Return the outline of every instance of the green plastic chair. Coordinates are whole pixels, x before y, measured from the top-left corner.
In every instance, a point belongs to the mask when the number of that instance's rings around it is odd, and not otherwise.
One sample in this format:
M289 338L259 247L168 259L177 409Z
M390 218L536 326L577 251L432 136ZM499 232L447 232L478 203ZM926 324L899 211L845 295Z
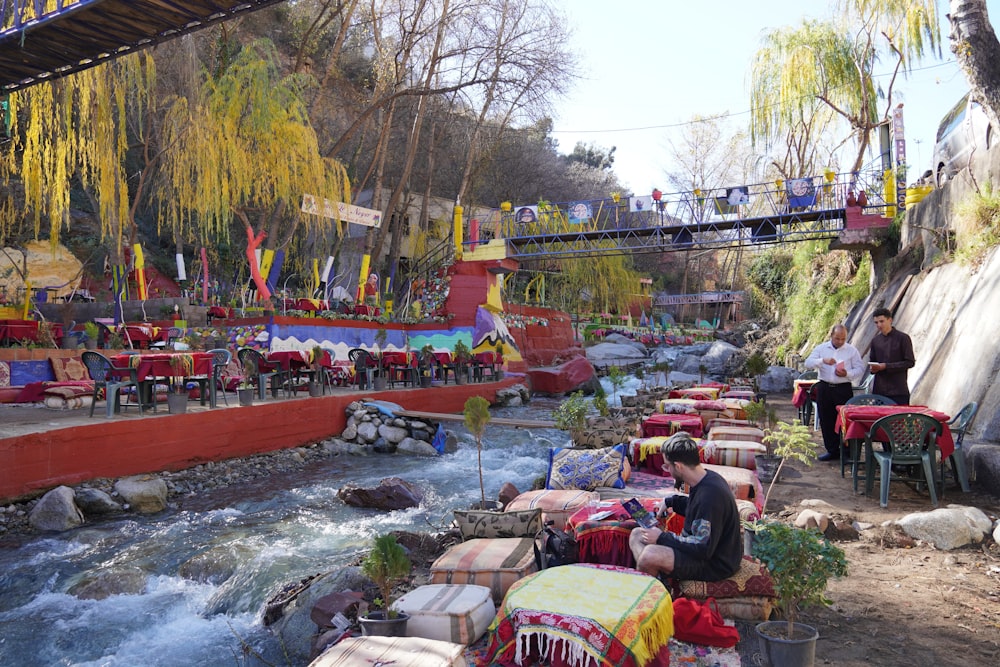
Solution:
M953 476L957 478L963 492L970 492L965 456L963 448L964 435L969 431L969 427L977 412L979 405L975 402L970 402L963 407L948 423L955 442L955 450L949 458L952 466ZM941 459L941 465L942 485L944 476L944 459Z
M858 478L858 471L857 467L860 462L859 441L852 440L847 443L849 450L849 457L845 458L842 451L841 462L841 476L844 477L847 465L851 465L852 469L852 476L854 480L854 491L857 492ZM846 403L846 405L873 405L877 406L888 405L896 405L895 401L884 396L876 394L865 393L852 396Z
M936 440L942 431L941 424L934 418L918 413L901 413L881 418L874 422L866 437L867 463L866 495L870 495L874 484L873 465L878 465L880 473L880 506L884 508L888 506L889 485L892 480L928 484L930 498L933 506L938 506L935 474L936 452ZM873 439L882 440L883 451L875 451L872 445ZM899 471L918 469L920 474L893 473L894 466ZM884 433L885 441L879 435Z

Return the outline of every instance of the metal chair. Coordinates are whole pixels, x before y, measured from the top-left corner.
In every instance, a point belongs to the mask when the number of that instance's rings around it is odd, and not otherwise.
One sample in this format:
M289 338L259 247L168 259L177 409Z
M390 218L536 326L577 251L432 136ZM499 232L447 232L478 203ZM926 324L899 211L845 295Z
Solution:
M953 474L957 479L963 492L968 493L970 489L964 451L962 447L965 435L978 410L978 402L970 402L964 406L948 423L955 440L955 450L949 458L952 465ZM942 486L944 478L944 462L942 458L941 464Z
M212 381L210 387L210 406L214 409L217 405L218 390L221 385L222 391L222 395L227 406L228 406L228 399L226 394L225 387L221 379L222 372L228 367L232 359L232 353L227 349L213 349L208 352L213 355L212 374Z
M83 351L82 356L82 362L87 368L94 385L94 389L90 409L90 418L94 413L94 409L100 390L104 389L107 406L107 417L111 417L123 408L128 406L128 401L123 405L120 400L120 390L125 387L134 386L137 405L141 413L144 408L139 384L136 369L128 367L123 368L115 367L109 359L100 353L92 351Z
M845 475L845 471L848 464L852 465L852 475L854 479L855 492L857 489L858 475L857 471L860 455L860 442L856 440L851 440L847 442L849 449L849 458L845 458L842 451L841 462L841 473L842 479ZM881 395L864 393L856 395L847 401L844 405L870 405L879 406L896 404L893 400Z
M255 382L257 387L260 400L265 400L265 385L269 381L273 399L278 397L279 386L286 386L286 398L288 374L279 367L274 370L262 370L269 364L262 354L253 348L244 347L237 350L237 357L240 363L244 378Z
M878 465L880 472L880 506L884 508L888 506L889 485L891 481L907 481L927 484L932 505L938 506L935 474L936 440L942 431L941 424L936 419L920 413L902 413L883 417L873 423L866 437L867 465L869 470L873 470L873 465ZM882 451L875 451L871 443L881 433L886 436ZM869 473L866 477L866 495L870 495L874 484L874 475ZM920 474L903 474L903 470L912 470L911 466L920 468Z
M496 354L492 352L485 352L474 355L471 364L473 376L476 382L485 382L488 376L489 381L496 381L498 377L498 362Z
M379 366L378 361L366 350L362 348L354 348L348 351L348 356L355 366L355 374L359 389L372 388L374 383L374 375L375 371Z

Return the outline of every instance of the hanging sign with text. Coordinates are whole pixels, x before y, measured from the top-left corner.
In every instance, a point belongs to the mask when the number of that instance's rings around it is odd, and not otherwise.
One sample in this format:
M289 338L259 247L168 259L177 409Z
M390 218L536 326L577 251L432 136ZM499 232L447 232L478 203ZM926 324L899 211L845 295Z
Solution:
M303 212L316 215L371 227L379 227L381 222L381 211L357 206L340 202L333 202L327 199L322 200L323 204L321 208L317 197L307 194L303 196L301 208Z

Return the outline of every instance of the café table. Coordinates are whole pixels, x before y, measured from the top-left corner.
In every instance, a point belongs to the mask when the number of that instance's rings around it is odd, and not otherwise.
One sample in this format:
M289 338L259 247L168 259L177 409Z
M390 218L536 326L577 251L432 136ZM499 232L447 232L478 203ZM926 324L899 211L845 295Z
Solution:
M416 386L420 383L417 377L417 355L411 351L389 351L382 354L382 364L387 376L390 386L394 386L398 382L412 386Z
M300 310L309 313L313 313L325 310L329 310L329 301L324 299L296 298L298 299L284 299L282 306L286 310Z
M668 394L668 399L684 398L698 400L714 400L718 399L721 392L721 387L713 386L697 386L688 388L671 390Z
M633 529L637 527L637 523L624 508L621 500L610 500L582 506L567 519L565 527L566 532L572 534L577 543L579 562L612 565L624 567L635 567L635 561L628 544L629 535ZM638 499L646 510L655 513L663 500L659 498L649 497ZM665 529L664 519L659 520L661 529Z
M122 368L131 368L136 370L136 379L143 394L143 403L151 406L156 410L153 387L158 378L180 378L183 383L190 379L198 382L200 386L200 403L205 406L208 392L206 387L213 374L213 354L206 352L158 352L156 353L128 354L114 355L111 359L113 365Z
M938 421L942 427L941 435L937 437L936 442L942 460L951 457L955 451L954 439L948 424L950 416L944 413L933 410L925 406L901 405L883 406L861 405L842 405L837 408L839 414L835 430L841 434L843 446L849 451L842 452L842 456L846 454L851 456L853 485L856 493L860 478L859 465L862 447L874 422L883 417L891 415L912 412L927 415ZM885 441L888 437L883 433L872 433L872 439L876 441ZM866 451L864 461L868 462L870 452ZM870 473L866 470L865 475Z
M642 422L643 437L668 436L680 431L685 431L695 438L703 437L704 426L701 416L697 414L664 414L654 413Z
M797 379L793 381L793 386L792 405L799 409L799 419L802 423L807 425L813 416L813 404L816 400L816 395L818 379Z
M161 342L165 343L169 341L169 328L158 327L145 323L125 323L119 326L119 332L122 336L133 348L146 349L150 348L152 344Z
M0 321L0 345L10 345L24 343L40 343L40 322L35 320L5 319ZM61 344L64 333L62 324L57 322L49 322L52 337L57 346Z
M574 564L544 569L519 580L510 587L489 629L485 664L523 667L541 663L556 667L589 667L596 664L622 667L666 667L670 664L668 642L673 632L673 608L671 596L659 579L636 570L606 565Z
M326 371L334 368L329 351L323 350L321 359L319 361L319 369L317 369L312 350L285 350L283 351L272 351L266 354L267 361L275 364L290 377L297 379L303 376L308 377L308 381L318 381L325 377ZM323 381L322 385L324 394L328 383ZM321 374L319 378L314 377L317 373ZM293 382L293 388L297 383Z

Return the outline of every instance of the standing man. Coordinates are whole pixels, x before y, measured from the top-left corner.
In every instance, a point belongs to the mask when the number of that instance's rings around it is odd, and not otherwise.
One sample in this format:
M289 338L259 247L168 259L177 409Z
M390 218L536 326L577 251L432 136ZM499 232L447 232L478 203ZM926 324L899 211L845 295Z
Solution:
M818 371L817 398L818 415L826 452L817 458L822 461L839 461L842 451L841 437L835 430L838 415L837 407L845 404L853 395L853 384L861 378L865 366L857 349L846 342L848 331L844 325L838 324L831 328L830 340L817 346L804 364L807 369L814 369Z
M910 405L910 392L907 380L908 369L916 364L911 340L908 335L892 327L892 313L884 307L874 311L873 318L878 331L871 343L869 358L871 371L875 376L872 392L888 397L900 405Z
M686 519L680 536L654 528L634 528L630 535L629 545L636 561L636 569L654 576L662 574L685 580L718 581L734 575L739 568L742 556L739 514L733 493L726 481L714 471L707 470L701 465L697 443L686 433L680 432L671 437L662 447L662 452L674 479L689 485L689 496L675 495L664 499L664 508L671 508Z

